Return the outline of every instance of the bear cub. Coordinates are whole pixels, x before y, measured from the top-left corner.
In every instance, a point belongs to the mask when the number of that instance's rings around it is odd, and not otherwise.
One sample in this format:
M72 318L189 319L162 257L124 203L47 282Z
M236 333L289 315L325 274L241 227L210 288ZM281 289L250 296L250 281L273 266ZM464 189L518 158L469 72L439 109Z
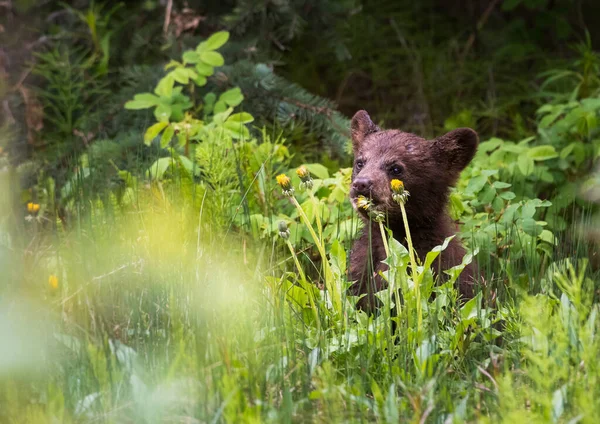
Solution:
M446 211L450 186L455 184L461 171L470 163L477 149L478 137L476 132L467 128L457 129L433 140L426 140L416 135L396 130L382 130L374 124L366 111L360 110L353 116L351 125L354 159L350 197L353 205L365 223L361 236L355 242L351 251L349 277L354 283L349 289L349 294L357 296L367 294L358 301L357 308L374 313L380 301L373 294L386 288L387 282L379 275L379 271L385 271L388 267L381 262L386 256L378 224L370 219L367 211L356 206L358 197L363 196L370 199L375 210L385 213L388 227L393 233L394 238L407 247L406 236L400 208L392 199L391 180L400 179L410 194L405 207L414 248L421 261L431 249L456 232L456 226ZM466 250L455 237L433 265L434 270L445 270L461 263ZM473 270L470 264L463 271L457 283L462 298L470 298L474 296Z

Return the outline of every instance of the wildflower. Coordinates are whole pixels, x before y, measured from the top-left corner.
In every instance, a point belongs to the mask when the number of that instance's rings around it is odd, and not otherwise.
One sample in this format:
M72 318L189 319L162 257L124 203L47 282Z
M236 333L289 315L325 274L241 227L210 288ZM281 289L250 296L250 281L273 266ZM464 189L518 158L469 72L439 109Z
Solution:
M372 202L364 196L360 195L356 200L356 204L357 208L367 211L372 207Z
M50 275L48 281L50 288L54 290L58 288L58 277L55 275Z
M31 214L35 214L39 211L40 207L40 205L36 203L30 202L27 205L27 211Z
M291 180L288 176L284 174L281 174L276 176L276 180L279 185L282 189L283 190L283 194L290 197L294 194L294 190L291 184Z
M410 194L404 187L402 180L394 179L390 182L390 186L392 190L392 197L394 201L398 204L405 204Z
M285 221L280 221L278 224L279 235L285 240L286 240L289 238L290 234L287 224Z
M301 189L311 189L313 186L313 180L308 169L303 165L298 168L297 168L296 172L298 176L301 180L301 184L300 185Z

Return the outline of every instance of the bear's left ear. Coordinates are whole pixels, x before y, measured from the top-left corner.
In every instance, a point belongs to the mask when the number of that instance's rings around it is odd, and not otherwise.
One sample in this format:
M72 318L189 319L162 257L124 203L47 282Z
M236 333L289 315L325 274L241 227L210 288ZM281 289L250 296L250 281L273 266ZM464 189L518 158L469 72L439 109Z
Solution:
M469 128L458 128L434 140L434 144L436 152L440 159L444 159L448 166L449 170L453 171L458 175L470 162L473 158L476 152L478 143L478 136L476 132Z
M380 128L372 122L371 118L365 110L361 110L356 112L351 121L351 132L354 152L357 152L365 139L369 135L376 132L380 131Z

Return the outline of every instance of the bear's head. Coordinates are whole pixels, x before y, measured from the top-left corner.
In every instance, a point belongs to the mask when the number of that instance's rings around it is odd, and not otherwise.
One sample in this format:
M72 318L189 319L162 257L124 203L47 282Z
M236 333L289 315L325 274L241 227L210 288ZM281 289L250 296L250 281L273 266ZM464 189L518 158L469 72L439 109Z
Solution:
M407 213L411 225L424 226L432 225L444 212L448 197L449 186L454 185L460 173L470 162L474 156L478 143L478 136L472 129L464 128L457 129L433 140L426 140L413 134L395 130L383 130L374 124L366 111L360 110L352 117L351 130L353 144L354 162L350 195L353 206L367 218L367 212L361 208L357 208L356 203L359 195L371 199L374 209L385 213L391 223L401 220L400 207L393 200L390 184L393 179L401 180L410 194L406 206Z

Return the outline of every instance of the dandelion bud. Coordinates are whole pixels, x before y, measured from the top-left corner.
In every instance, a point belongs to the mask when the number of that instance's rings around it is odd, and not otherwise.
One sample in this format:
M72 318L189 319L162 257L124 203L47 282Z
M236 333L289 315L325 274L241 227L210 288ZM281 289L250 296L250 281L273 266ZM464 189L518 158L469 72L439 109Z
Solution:
M290 232L288 228L287 223L284 221L280 221L278 224L279 235L284 239L286 240L289 238Z
M284 174L281 174L276 176L276 180L279 185L282 189L283 190L283 194L291 197L293 194L294 190L291 184L291 180L288 176Z
M301 180L301 185L299 186L303 189L311 189L313 186L313 180L308 169L303 165L298 168L297 168L296 172L298 176Z
M371 213L371 218L376 222L383 222L385 218L385 214L383 212L375 210L374 209Z

